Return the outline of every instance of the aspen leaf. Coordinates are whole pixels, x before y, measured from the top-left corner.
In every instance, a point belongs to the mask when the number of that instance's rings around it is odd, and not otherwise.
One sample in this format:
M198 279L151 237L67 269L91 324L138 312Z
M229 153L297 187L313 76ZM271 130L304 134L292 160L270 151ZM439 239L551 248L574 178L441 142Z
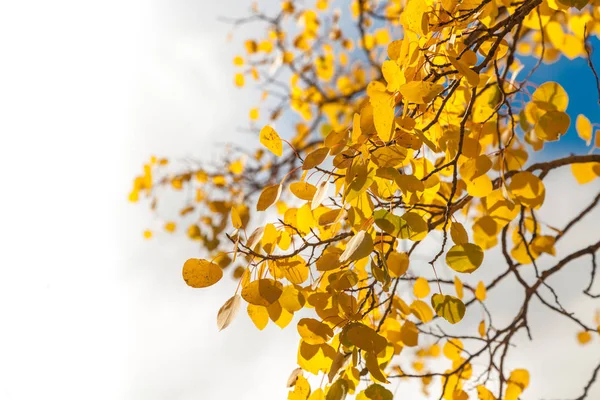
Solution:
M393 400L393 393L381 385L379 384L372 384L363 391L364 396L364 400L388 400ZM357 400L363 400L359 398L360 394L357 396Z
M384 350L387 345L387 340L370 327L360 323L352 323L343 328L340 340L344 343L348 343L368 352L373 352L376 354Z
M588 118L586 118L583 114L579 114L576 120L576 129L578 134L580 138L586 141L586 145L590 145L592 138L592 125Z
M263 330L267 326L269 319L269 315L266 307L252 304L248 304L247 308L247 312L249 316L254 324L259 330Z
M269 318L278 326L282 329L286 327L290 323L293 318L293 314L289 312L281 306L280 301L276 301L266 307Z
M231 219L232 225L235 229L239 229L243 226L241 218L236 208L232 206L231 211Z
M552 110L542 115L537 122L534 128L535 134L540 140L547 141L554 141L559 140L561 136L565 134L569 128L570 124L570 117L565 112Z
M222 269L216 264L203 259L189 258L184 264L182 274L186 284L194 288L201 288L213 285L221 279L223 275Z
M251 282L243 288L241 294L243 299L252 304L266 307L278 300L282 293L282 286L280 282L270 279L259 279Z
M459 299L455 297L447 295L438 294L434 294L431 299L431 303L437 315L443 318L452 324L460 322L464 316L466 308L463 302Z
M219 331L220 331L226 328L236 316L239 309L241 297L236 294L226 301L224 305L219 309L217 317L217 324Z
M400 337L404 345L408 347L414 347L418 345L418 336L419 332L416 326L413 322L409 321L405 321L401 329Z
M321 164L325 159L329 153L329 148L323 147L315 150L308 154L305 159L302 166L302 170L308 170L313 168Z
M484 301L486 299L487 295L486 288L485 284L481 281L480 280L476 287L475 293L475 297L480 301Z
M582 331L577 334L577 339L580 344L584 345L591 341L591 334L587 331Z
M451 237L454 243L458 245L468 243L468 235L464 227L461 223L456 222L452 222L450 229L450 231Z
M295 182L289 185L290 190L294 195L300 199L308 201L312 200L317 190L315 186L306 182Z
M295 386L296 382L297 382L299 377L303 376L303 373L302 368L297 368L293 370L288 378L286 386L287 388Z
M477 388L478 399L481 400L497 400L491 391L489 391L486 387L482 385L478 385Z
M519 172L512 177L508 188L515 202L524 206L536 209L540 207L543 203L545 198L545 188L543 182L536 176L530 172L524 171L526 172Z
M385 60L382 65L382 73L387 83L387 90L391 92L399 91L398 90L401 84L405 83L404 75L396 62L392 60Z
M418 298L422 298L427 297L430 291L430 287L428 282L427 279L423 278L424 277L419 277L415 282L413 288L414 295Z
M478 332L479 334L482 338L485 337L485 321L483 320L479 323L478 328Z
M444 345L442 351L445 357L453 361L460 360L462 351L464 347L462 341L459 339L449 339Z
M334 335L333 331L328 325L311 318L303 318L298 322L297 327L298 332L304 341L309 344L314 345L322 344L328 342L330 338Z
M281 156L283 152L283 148L282 141L277 132L273 128L266 124L261 130L259 135L260 143L270 151L277 156Z
M437 95L441 93L444 88L442 85L423 81L413 81L402 85L399 89L400 92L407 101L418 104L426 104L432 101Z
M373 241L371 235L364 231L358 231L350 240L347 244L346 248L340 257L339 261L342 265L349 261L353 261L361 259L368 256L373 250Z
M566 111L569 101L568 95L559 83L553 82L545 82L533 93L532 97L534 104L539 108L548 111L559 111L563 112Z
M458 298L462 300L463 296L464 296L463 285L462 281L457 277L459 276L455 276L454 281L455 290Z
M365 362L367 369L371 375L376 381L384 383L389 383L389 382L380 367L378 361L376 353L367 351L364 355Z
M517 400L523 391L528 387L529 383L529 372L524 369L516 369L511 372L506 389L504 398L507 400Z
M284 286L281 297L279 298L279 302L284 309L291 313L297 312L303 308L306 301L303 294L292 285Z
M434 316L432 309L424 302L420 300L414 300L410 307L411 311L421 322L426 323L432 320Z
M320 206L323 202L327 196L329 184L329 181L325 180L319 184L312 199L311 200L311 210L313 210ZM322 224L320 221L319 219L319 223Z
M263 211L267 209L279 199L281 192L282 186L279 184L265 187L261 193L258 200L257 205L257 211Z
M339 379L331 385L328 390L326 395L325 400L344 400L348 392L349 386L347 382L343 379Z
M571 169L573 174L575 178L579 184L585 184L590 182L597 178L600 174L600 163L595 163L591 162L589 163L577 163L571 164Z
M330 370L328 373L328 380L330 383L334 381L335 376L337 373L343 366L347 358L344 354L344 353L338 351L338 352L333 360Z
M478 269L482 262L484 255L482 249L475 244L469 243L458 245L454 245L448 252L446 256L446 263L453 269L458 272L465 273L470 273Z
M409 258L407 253L391 252L386 260L388 271L391 277L397 278L405 274L409 266Z

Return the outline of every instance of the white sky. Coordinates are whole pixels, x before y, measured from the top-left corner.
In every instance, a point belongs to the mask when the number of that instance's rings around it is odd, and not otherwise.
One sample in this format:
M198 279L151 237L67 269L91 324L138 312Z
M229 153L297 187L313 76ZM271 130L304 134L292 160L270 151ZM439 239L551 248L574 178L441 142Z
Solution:
M293 325L283 331L272 325L260 333L242 312L228 329L218 334L215 324L216 311L234 291L231 281L201 291L187 288L180 277L182 261L198 254L195 246L180 238L163 236L149 244L140 236L150 219L144 208L125 202L132 177L150 154L174 156L198 155L211 157L211 142L233 140L236 128L245 124L250 98L232 86L233 47L225 42L226 27L215 21L217 15L244 14L245 1L106 0L100 3L62 0L55 1L3 2L0 6L0 133L0 175L3 184L0 215L0 400L34 399L285 399L285 380L295 366L297 334ZM534 377L526 398L578 397L593 365L600 359L600 339L585 348L575 345L576 327L563 319L541 314L535 316L534 343L525 343L512 356L514 367L531 367ZM599 186L593 182L573 196L568 188L574 187L568 174L557 174L552 184L559 188L544 208L556 218L565 218L574 203L586 204ZM562 244L567 247L581 246L597 237L597 227L590 223L579 227L578 235ZM598 302L581 302L572 297L564 303L589 321ZM507 290L491 302L502 305L515 297ZM588 262L573 264L573 275L587 274ZM570 278L557 282L569 298Z

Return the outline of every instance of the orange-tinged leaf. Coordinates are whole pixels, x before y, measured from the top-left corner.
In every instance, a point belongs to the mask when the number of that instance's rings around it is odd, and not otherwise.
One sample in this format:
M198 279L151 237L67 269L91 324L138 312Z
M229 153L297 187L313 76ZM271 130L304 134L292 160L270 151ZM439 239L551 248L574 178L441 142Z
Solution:
M434 316L432 309L429 305L421 300L414 300L410 307L412 312L418 319L424 323L426 323L432 320Z
M454 245L448 252L446 256L446 263L453 269L458 272L465 273L470 273L478 269L483 261L484 254L482 250L478 245L470 243L466 243L461 245Z
M219 309L217 317L217 324L219 331L220 331L226 328L236 316L239 309L241 298L240 296L236 294L226 301L223 306Z
M273 128L266 124L261 130L259 135L260 143L264 146L270 151L277 156L281 156L283 152L283 148L282 141L277 132Z
M203 259L189 258L184 264L182 272L183 277L187 285L196 288L201 288L213 285L221 279L223 275L222 269L216 264Z
M408 347L414 347L418 345L418 336L419 332L415 324L411 321L405 321L401 329L400 337L404 345Z
M278 300L282 293L282 286L280 282L270 279L259 279L251 282L242 289L242 298L251 304L262 306L266 307Z
M580 344L584 345L591 341L592 338L590 333L587 331L582 331L577 334L577 339Z
M388 269L390 276L396 278L401 276L405 274L409 266L409 258L407 253L400 253L393 251L389 255L386 261Z

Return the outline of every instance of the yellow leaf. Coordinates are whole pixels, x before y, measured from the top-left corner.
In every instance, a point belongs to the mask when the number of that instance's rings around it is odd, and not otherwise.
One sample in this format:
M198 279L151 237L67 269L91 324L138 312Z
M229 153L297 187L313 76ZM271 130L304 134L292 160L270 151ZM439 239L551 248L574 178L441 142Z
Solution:
M259 119L259 109L257 108L253 108L249 111L249 115L250 119L255 121Z
M411 321L405 321L401 329L400 337L404 345L408 347L414 347L418 345L418 336L419 332L415 324Z
M564 112L567 108L569 101L568 95L561 85L555 82L545 82L534 92L532 98L535 105L542 110L551 111L559 111Z
M240 216L236 208L232 206L231 211L231 219L232 225L235 229L239 229L242 228L242 221Z
M470 273L476 270L482 263L484 255L482 249L475 244L470 243L466 243L461 245L454 245L448 252L446 256L446 263L453 269L458 272L465 273Z
M282 293L282 286L280 282L270 279L259 279L251 282L242 289L242 298L251 304L262 306L266 307L278 300Z
M545 197L545 188L543 182L536 176L530 172L519 172L512 177L508 189L512 195L513 200L518 204L535 209L539 208L543 204Z
M373 352L376 354L385 349L387 345L387 340L373 329L361 323L353 323L346 325L342 331L340 339L343 343L348 343L368 352Z
M349 386L347 382L343 379L339 379L333 383L327 392L325 400L344 400L348 392Z
M496 400L495 396L486 387L482 385L478 385L480 386L477 386L478 399L481 400Z
M409 266L409 258L407 253L400 253L393 251L389 255L386 261L388 270L391 277L396 278L401 276L405 274Z
M301 375L297 375L295 378L293 386L294 386L294 390L288 394L288 400L307 400L311 392L311 389L309 383L306 378ZM290 383L291 375L288 379L288 384Z
M464 294L463 291L463 285L462 281L457 277L459 276L455 276L454 280L454 284L457 296L460 299L462 299Z
M576 120L576 129L579 137L586 141L586 145L590 145L592 138L592 127L591 123L588 118L586 118L583 114L579 114Z
M507 384L504 400L517 400L520 396L523 391L528 387L529 381L529 372L524 369L517 369L512 371L508 380L508 386Z
M387 91L391 92L395 92L399 90L400 85L404 84L406 79L405 80L404 75L401 70L396 61L390 60L385 60L382 65L382 73L387 83Z
M571 164L571 169L574 176L579 184L585 184L590 182L597 178L600 174L600 163L588 162L590 163L577 163Z
M305 301L304 295L292 285L284 286L281 297L279 298L279 302L283 308L287 310L288 312L293 313L300 310L304 307Z
M461 340L457 339L449 339L444 345L442 350L445 357L453 361L460 360L462 351L464 347Z
M281 156L283 151L282 141L277 132L273 128L266 124L261 130L259 135L260 143L264 146L270 151L277 156Z
M263 211L267 209L279 199L281 192L281 187L280 183L275 185L267 186L262 191L259 197L257 204L257 211Z
M485 331L486 333L485 326L485 321L483 320L479 323L478 328L478 332L479 334L482 338L485 337Z
M310 318L303 318L297 323L297 328L298 332L304 341L309 344L314 345L322 344L328 342L330 338L334 335L333 330L326 324L318 321L318 320Z
M289 185L290 191L297 197L303 200L311 201L315 195L317 188L313 185L306 182L295 182Z
M307 155L303 163L302 169L307 170L311 169L321 164L325 159L329 152L329 148L323 147L313 151Z
M235 75L235 79L234 81L236 86L241 87L245 86L244 85L245 79L243 74L241 73L236 73Z
M389 383L379 365L376 353L371 352L367 351L364 355L365 362L367 369L371 375L374 380L383 383Z
M418 298L423 298L427 297L430 292L430 287L428 282L427 279L423 278L424 277L419 277L415 282L413 288L414 295Z
M235 317L238 311L240 304L241 297L236 294L226 301L223 306L219 309L217 317L217 324L219 331L225 329L231 322Z
M252 304L248 304L247 311L248 314L254 324L259 330L263 330L267 326L269 319L269 315L266 307Z
M187 285L196 288L201 288L213 285L221 279L223 275L222 269L216 264L203 259L189 258L184 264L182 272L183 277Z
M486 288L485 284L481 281L480 280L476 287L475 293L475 297L480 301L484 301L486 299L487 295Z
M452 222L450 229L450 231L451 237L454 243L458 245L466 243L468 243L468 235L464 227L461 223L457 222Z
M565 134L569 128L570 124L570 117L564 112L551 110L542 115L534 126L535 135L541 140L546 141L554 141L559 140L561 136Z
M286 387L291 387L295 386L297 382L299 377L303 377L302 372L302 368L297 368L292 371L292 372L288 378L287 382Z
M427 12L428 8L428 3L424 0L410 0L407 4L401 16L402 23L406 29L422 36L426 35L428 32L429 21Z
M280 301L275 301L270 305L266 307L269 317L274 323L282 329L286 327L293 319L293 314L289 312L281 306Z
M452 296L439 294L434 294L431 299L431 303L437 315L445 319L452 324L458 323L464 316L466 308L463 302L459 299Z
M360 231L353 236L347 244L346 248L340 257L339 262L342 264L353 261L359 260L368 256L373 250L373 241L371 235L364 231Z
M592 338L590 333L587 331L582 331L577 334L577 339L580 344L584 345L591 341Z
M432 101L437 95L441 93L444 88L442 85L423 81L413 81L402 85L399 89L400 92L407 101L418 104L426 104Z
M148 230L145 230L143 233L143 235L145 239L149 239L152 238L153 234L152 231Z
M432 320L434 316L432 309L424 302L420 300L414 300L410 307L412 312L418 319L424 323L426 323Z
M375 81L370 83L367 89L368 96L373 109L373 122L377 133L380 138L385 141L389 141L392 136L392 129L394 121L395 111L395 105L394 96L387 93L384 85L379 82ZM363 111L363 117L365 115Z

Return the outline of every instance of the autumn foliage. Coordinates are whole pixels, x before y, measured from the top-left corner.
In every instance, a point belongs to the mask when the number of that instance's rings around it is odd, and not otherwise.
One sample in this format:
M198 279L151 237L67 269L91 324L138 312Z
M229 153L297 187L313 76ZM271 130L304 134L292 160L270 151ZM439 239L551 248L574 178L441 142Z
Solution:
M526 369L506 369L516 333L529 333L528 311L534 301L555 312L557 320L574 324L572 341L599 340L599 316L576 316L564 308L547 281L575 261L589 260L592 273L581 296L600 297L592 292L600 236L582 239L580 248L561 255L554 246L597 207L600 195L564 227L537 216L549 195L544 180L558 168L568 168L579 185L598 185L600 170L598 115L572 118L566 113L570 98L560 84L550 81L537 86L530 81L540 64L581 57L589 61L589 75L579 78L600 96L600 85L591 57L590 35L600 36L600 1L576 0L422 0L317 2L282 1L280 9L262 12L258 3L244 17L227 21L233 25L256 24L261 35L244 40L245 53L233 58L238 71L232 82L241 87L256 80L262 91L261 105L249 110L250 126L257 136L254 150L232 147L219 166L153 158L133 184L130 201L148 200L153 211L167 192L186 192L179 219L164 223L165 232L183 231L202 246L202 259L191 257L183 266L183 280L194 289L214 285L224 277L239 281L236 290L218 312L218 328L225 329L242 307L259 330L271 322L281 327L295 326L299 334L298 369L290 365L289 399L337 400L353 394L359 399L392 399L389 382L396 380L419 380L424 394L447 399L517 399L534 378ZM507 323L497 324L485 305L488 294L508 279L524 299ZM590 152L537 162L530 161L547 143L560 140L572 124ZM473 282L468 275L488 266L494 279ZM460 323L469 315L481 319L476 329ZM498 255L492 263L483 262L493 248ZM427 249L427 259L414 258L421 247ZM532 55L537 61L527 67L521 60ZM598 368L586 378L594 382Z

